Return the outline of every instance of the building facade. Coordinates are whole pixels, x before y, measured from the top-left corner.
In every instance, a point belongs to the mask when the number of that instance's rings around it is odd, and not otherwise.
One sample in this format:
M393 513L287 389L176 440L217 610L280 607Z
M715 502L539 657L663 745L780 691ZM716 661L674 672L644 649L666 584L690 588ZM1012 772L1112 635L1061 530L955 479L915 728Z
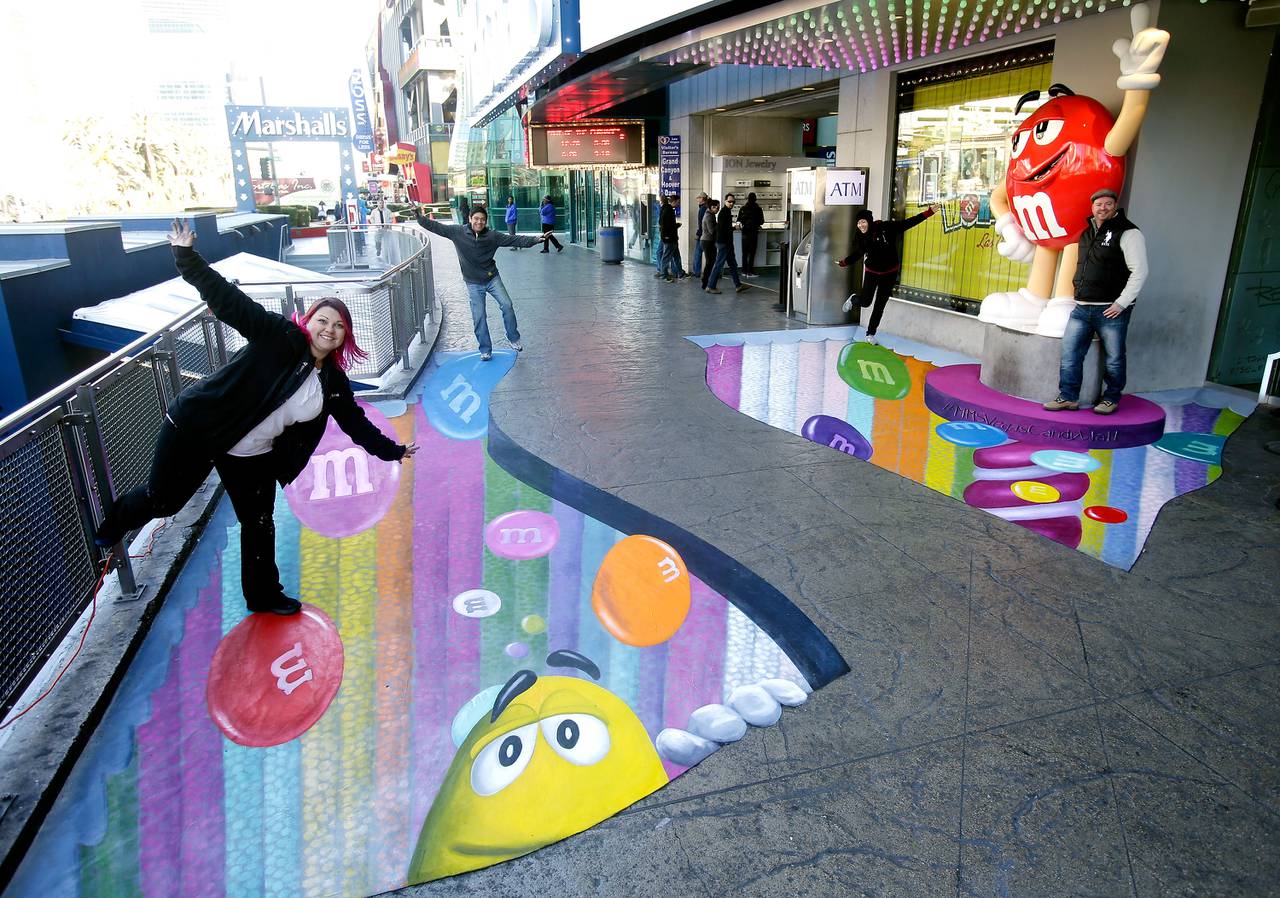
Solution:
M684 254L691 252L696 193L758 182L723 177L727 159L816 157L815 163L869 169L867 206L879 217L905 217L933 203L942 211L905 240L902 280L884 320L886 329L979 357L985 326L975 317L982 297L1023 283L1027 269L998 256L990 198L1009 164L1019 97L1060 83L1116 112L1122 99L1113 42L1133 35L1130 3L1087 2L932 5L912 2L738 4L662 3L624 14L602 4L535 3L557 26L525 29L523 43L487 57L479 71L465 69L460 92L472 134L507 115L500 138L488 132L451 157L453 178L471 189L509 183L476 171L500 155L513 156L517 127L629 119L643 121L653 137L679 137ZM1207 376L1234 385L1255 385L1280 332L1280 307L1269 300L1280 273L1280 260L1265 251L1274 232L1262 191L1276 142L1275 27L1248 21L1248 5L1153 0L1146 5L1154 24L1173 35L1140 136L1129 154L1121 204L1145 234L1153 266L1130 332L1130 386L1140 391L1196 385ZM567 230L573 240L592 246L598 226L623 225L646 239L658 189L657 159L648 154L639 166L579 165L564 168ZM472 17L472 44L486 43L492 23ZM520 61L499 76L492 71L494 60Z

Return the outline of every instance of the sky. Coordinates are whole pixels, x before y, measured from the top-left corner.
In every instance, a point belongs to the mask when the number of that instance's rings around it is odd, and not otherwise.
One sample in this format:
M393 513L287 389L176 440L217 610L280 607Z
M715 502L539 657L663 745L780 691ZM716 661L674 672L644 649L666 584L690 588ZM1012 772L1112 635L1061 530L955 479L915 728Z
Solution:
M18 0L0 0L0 75L6 88L0 101L6 139L0 141L0 197L18 187L31 192L44 182L54 191L58 170L70 164L62 138L68 121L89 113L108 116L153 108L156 80L184 80L190 72L221 77L230 70L243 80L235 101L252 105L260 102L257 79L261 76L268 104L348 106L347 80L353 68L365 68L365 47L377 24L380 0L69 0L49 5ZM185 10L225 6L229 14L230 30L204 38L158 41L147 38L147 20L165 16L166 9ZM222 95L210 101L221 105Z

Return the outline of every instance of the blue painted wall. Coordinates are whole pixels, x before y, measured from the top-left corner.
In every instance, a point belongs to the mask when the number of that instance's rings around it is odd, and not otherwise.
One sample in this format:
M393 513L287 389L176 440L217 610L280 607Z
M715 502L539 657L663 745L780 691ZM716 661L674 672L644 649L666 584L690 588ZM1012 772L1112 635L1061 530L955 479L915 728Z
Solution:
M173 216L119 220L102 219L28 226L10 225L0 229L0 260L64 260L69 264L51 269L9 274L0 280L0 417L4 417L99 361L104 354L62 341L57 330L68 325L75 310L157 284L176 276L168 242L124 250L122 231L167 231ZM242 251L273 259L277 258L281 228L287 226L286 216L276 216L220 233L215 212L189 216L197 235L196 248L212 262Z

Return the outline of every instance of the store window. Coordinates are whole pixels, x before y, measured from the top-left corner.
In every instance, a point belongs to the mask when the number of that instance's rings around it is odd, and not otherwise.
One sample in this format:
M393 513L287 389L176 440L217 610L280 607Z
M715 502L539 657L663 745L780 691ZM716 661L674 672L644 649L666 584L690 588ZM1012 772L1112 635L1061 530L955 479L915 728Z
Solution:
M1001 53L902 74L898 80L893 216L900 219L914 215L932 202L941 205L940 214L904 234L903 263L898 296L925 304L976 314L982 298L993 292L1016 290L1025 283L1027 267L1000 257L995 248L998 241L989 199L993 189L1002 182L1009 158L1012 126L1030 111L1025 105L1021 116L1015 115L1016 102L1028 90L1046 90L1051 82L1053 43L1048 42Z

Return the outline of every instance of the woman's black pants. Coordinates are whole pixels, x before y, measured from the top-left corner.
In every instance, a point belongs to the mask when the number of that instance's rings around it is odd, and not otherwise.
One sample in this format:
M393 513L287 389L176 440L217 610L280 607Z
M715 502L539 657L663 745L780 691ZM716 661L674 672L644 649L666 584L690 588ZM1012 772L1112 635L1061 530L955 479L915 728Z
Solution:
M877 332L877 328L892 291L897 282L898 272L893 272L882 274L871 273L864 270L862 283L859 293L859 303L861 307L865 308L874 304L870 320L867 326L867 335L873 335Z
M147 483L128 491L114 503L98 531L99 542L115 545L127 532L142 526L152 519L172 516L181 509L215 467L226 490L241 526L240 549L242 593L248 603L265 603L284 593L275 559L274 503L276 482L271 472L271 454L240 458L224 454L212 459L198 438L185 434L166 419L162 426Z

